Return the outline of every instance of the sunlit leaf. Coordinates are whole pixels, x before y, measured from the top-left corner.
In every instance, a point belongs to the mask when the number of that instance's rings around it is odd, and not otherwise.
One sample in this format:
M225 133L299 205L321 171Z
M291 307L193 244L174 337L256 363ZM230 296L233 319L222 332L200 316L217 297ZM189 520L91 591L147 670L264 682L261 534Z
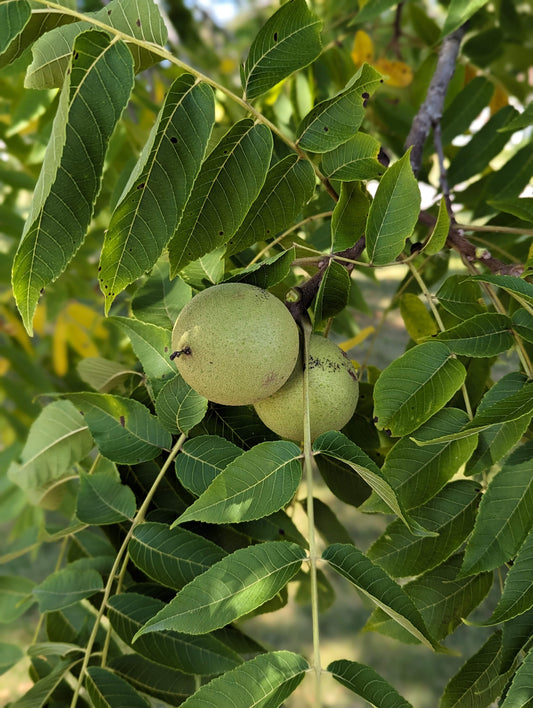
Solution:
M175 598L143 626L134 639L151 632L170 629L191 634L203 634L219 628L252 611L276 595L298 571L306 553L304 549L294 543L284 542L268 542L238 550L222 559L179 591Z
M320 38L321 21L309 10L305 0L289 0L267 20L254 39L241 73L242 83L246 99L252 100L264 93L295 71L308 65L318 57L322 48Z
M436 223L423 249L426 254L433 255L444 249L448 234L450 225L450 218L448 212L445 198L442 196L439 206L439 210Z
M82 243L92 216L94 204L100 188L101 178L108 142L127 102L133 85L132 56L123 43L110 43L109 37L102 32L90 31L79 36L76 40L70 73L63 87L49 142L31 208L13 265L13 291L26 328L31 334L33 317L42 289L57 278L66 267ZM102 94L109 96L109 100L101 101Z
M457 29L467 21L470 17L487 3L487 0L459 0L451 0L442 32L441 37L444 37Z
M404 62L396 60L392 60L382 57L375 62L375 66L380 73L385 77L385 83L391 86L404 88L410 85L413 80L413 71L411 67Z
M417 294L413 293L404 293L400 299L400 312L408 333L417 344L422 340L435 336L438 332L437 324L434 318L428 311L425 305Z
M519 300L522 300L533 306L533 284L523 279L514 276L506 275L481 275L479 276L473 276L473 280L485 282L500 288L514 296Z
M353 46L350 55L354 63L358 66L366 62L372 62L374 54L374 44L372 39L369 34L362 30L357 30L354 37Z

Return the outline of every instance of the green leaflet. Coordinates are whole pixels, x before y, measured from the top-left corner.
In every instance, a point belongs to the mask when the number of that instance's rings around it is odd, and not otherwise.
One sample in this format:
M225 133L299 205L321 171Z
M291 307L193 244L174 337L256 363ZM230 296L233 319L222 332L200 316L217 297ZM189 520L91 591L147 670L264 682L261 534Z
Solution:
M167 329L172 329L179 313L183 307L192 298L192 288L179 277L170 280L168 260L160 259L153 268L149 277L133 296L131 304L133 314L136 319Z
M131 653L115 657L108 662L108 667L140 691L164 702L169 705L178 705L195 691L195 680L192 675L188 675L176 670L151 661L135 653Z
M241 79L246 100L252 100L264 93L295 71L308 65L318 57L322 48L320 37L321 22L308 8L305 0L289 0L267 20L254 39L241 72Z
M18 37L28 22L31 16L31 8L28 2L24 0L11 0L0 5L0 55L2 55L13 41Z
M106 315L114 298L128 285L145 272L150 270L173 235L181 218L184 206L190 194L204 155L214 122L214 96L211 87L204 83L200 83L190 74L182 74L170 87L155 125L109 223L100 259L99 281L106 300Z
M413 347L389 365L381 374L375 386L374 393L375 406L374 411L379 429L390 429L393 436L408 435L433 415L448 401L464 382L466 375L466 371L463 365L453 358L447 346L443 342L431 341Z
M15 620L30 608L34 601L34 599L31 594L35 584L33 581L23 576L19 576L3 574L0 577L0 624L9 623Z
M445 22L442 30L441 37L442 38L456 30L467 21L470 17L487 3L487 0L456 0L451 0Z
M117 675L109 669L96 666L92 666L87 669L88 677L86 684L87 690L95 708L120 708L127 705L130 708L149 708L150 704L125 680Z
M404 247L406 239L411 235L417 222L420 208L420 193L417 181L412 172L409 150L403 157L387 169L380 182L368 214L366 233L366 247L370 261L377 266L392 262L400 254Z
M339 252L351 247L364 233L371 199L363 183L359 181L342 183L338 202L335 206L331 220L332 244L331 248L333 252Z
M96 570L89 568L85 569L73 568L67 567L52 573L41 583L33 588L33 593L37 599L41 612L58 610L74 604L103 590L103 583L101 575Z
M200 496L209 486L216 476L224 470L228 464L243 454L243 450L231 441L216 435L200 435L186 441L179 456L177 456L175 463L176 474L183 486L194 494Z
M163 385L158 394L155 403L156 413L164 427L174 434L183 433L187 434L194 426L201 422L207 411L208 401L188 385L180 375L176 375Z
M365 133L358 133L350 139L335 149L325 153L321 161L321 169L329 178L344 181L365 180L374 179L383 175L387 169L378 160L380 145L376 139Z
M191 634L204 634L224 626L259 607L277 594L298 571L306 554L305 550L296 544L282 541L272 541L238 550L222 559L183 588L172 601L146 623L135 635L134 641L144 634L156 631L170 629Z
M357 132L364 118L363 100L359 90L355 87L339 93L332 98L319 103L304 117L297 131L297 143L302 149L316 153L324 153L334 149L348 140Z
M133 518L137 506L135 497L132 490L107 474L88 474L80 473L80 485L77 502L76 515L79 520L85 523L95 525L104 525L118 522Z
M191 520L215 523L231 523L255 520L279 510L293 498L301 478L300 448L294 443L282 440L262 443L234 459L216 476L210 485L201 495L175 522L181 524Z
M489 102L494 92L494 85L484 77L477 76L464 87L457 95L445 110L442 119L442 141L443 145L450 143L456 136L465 132L469 127L472 122ZM460 4L463 4L462 0L458 0Z
M25 82L26 87L38 89L60 87L67 72L74 44L80 34L94 27L90 21L73 21L66 11L67 18L56 23L71 22L66 27L46 27L52 31L40 35L32 48L33 60L27 71ZM142 4L135 0L113 0L97 12L87 14L96 20L116 30L126 36L164 46L167 40L166 28L157 6L152 0L145 0ZM160 58L135 43L128 43L129 54L133 56L136 73L149 66ZM110 28L109 39L113 36Z
M392 686L371 667L359 663L346 660L337 660L329 664L327 669L337 681L354 693L360 696L366 701L381 708L412 708L411 704L404 699Z
M101 178L108 142L127 102L133 86L133 64L131 55L125 45L119 42L111 44L108 36L102 32L90 31L80 35L76 40L70 73L64 85L30 212L13 265L13 291L27 331L32 334L32 319L42 290L62 273L82 243L92 216L94 204L100 188ZM110 99L102 102L102 94L108 95Z
M264 184L269 166L273 145L272 133L265 125L255 124L249 119L244 119L231 127L202 164L178 227L168 246L172 277L190 263L228 242L236 232Z
M514 677L510 687L501 705L501 708L527 708L531 701L531 677L533 673L533 651L530 650L519 667Z
M496 313L481 313L439 334L435 339L444 342L454 354L475 357L491 357L508 350L514 345L514 339L511 329L512 325L511 320L507 315Z
M324 328L328 320L343 311L348 302L351 282L348 272L344 266L339 263L332 260L325 269L315 301L314 314L314 330L319 331Z
M438 216L434 228L427 241L423 249L424 252L429 255L433 255L439 252L445 245L449 230L450 224L450 218L447 209L445 198L442 196L439 206Z

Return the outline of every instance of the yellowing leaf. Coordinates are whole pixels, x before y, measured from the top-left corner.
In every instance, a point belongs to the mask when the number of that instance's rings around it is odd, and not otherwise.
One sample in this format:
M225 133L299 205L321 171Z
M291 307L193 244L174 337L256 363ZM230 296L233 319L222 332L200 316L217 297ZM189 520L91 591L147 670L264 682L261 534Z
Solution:
M339 344L339 346L342 350L346 352L362 343L366 339L373 333L375 332L375 328L372 326L368 326L362 330L355 336Z
M40 336L44 336L46 321L46 306L41 302L37 307L34 318L33 325L34 332Z
M498 82L499 83L495 83L495 89L492 97L489 103L489 106L491 115L497 113L500 109L509 104L508 95L506 91L502 85Z
M392 61L382 57L375 62L374 67L381 73L386 76L385 83L391 86L398 87L405 87L411 84L413 77L413 73L411 67L400 61Z
M230 74L236 70L237 66L235 59L228 57L224 57L220 63L219 69L222 74Z
M469 64L468 63L465 67L465 71L464 82L465 85L469 83L471 81L478 75L478 71L477 70L473 65Z
M74 322L68 322L66 326L66 338L69 345L82 357L99 357L99 351L86 331Z
M7 372L9 368L9 361L8 359L4 357L0 357L0 376L4 376Z
M4 324L0 324L0 329L6 332L9 337L16 339L27 353L31 354L33 350L30 339L19 318L15 315L6 307L2 305L0 312L5 322Z
M52 344L52 361L54 372L59 376L64 376L68 369L67 330L67 322L66 324L64 313L60 313L57 318L54 330Z
M365 62L372 63L374 52L374 45L370 36L365 32L361 30L358 30L355 35L354 42L351 54L351 58L358 67Z

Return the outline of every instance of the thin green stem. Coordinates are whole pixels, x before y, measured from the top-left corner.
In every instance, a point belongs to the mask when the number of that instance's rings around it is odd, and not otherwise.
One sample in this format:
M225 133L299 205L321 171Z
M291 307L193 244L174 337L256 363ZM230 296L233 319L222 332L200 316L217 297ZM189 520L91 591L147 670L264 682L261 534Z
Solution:
M84 659L71 703L71 708L75 708L96 638L99 626L107 605L115 578L122 559L125 555L134 530L143 520L154 495L172 462L180 451L186 438L186 434L182 434L170 452L158 475L147 494L132 523L117 554L104 589L104 595L94 623L92 631L86 646Z
M468 231L475 232L499 233L520 234L533 236L533 229L526 229L515 227L511 227L488 225L469 225L456 223L455 228L468 232Z
M317 571L317 563L316 534L314 518L313 476L315 463L312 451L310 423L309 396L309 369L308 365L309 355L310 324L304 327L304 364L303 387L304 415L303 467L306 481L307 495L307 502L306 506L308 522L309 566L311 593L311 601L313 648L313 668L315 680L315 708L320 708L322 704L321 699L321 667L319 617Z

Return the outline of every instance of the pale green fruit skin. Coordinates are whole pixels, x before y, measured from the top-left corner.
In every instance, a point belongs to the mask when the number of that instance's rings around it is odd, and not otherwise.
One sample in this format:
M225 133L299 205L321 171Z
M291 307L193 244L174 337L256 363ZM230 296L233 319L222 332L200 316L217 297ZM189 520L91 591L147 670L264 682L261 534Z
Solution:
M184 380L196 391L211 401L226 405L245 405L254 403L273 394L286 382L296 363L299 347L299 330L289 311L281 301L269 292L251 285L239 283L229 283L210 287L194 296L178 315L172 334L172 352L187 350L173 359Z
M309 360L309 396L311 439L313 440L322 433L331 430L340 430L351 418L355 410L358 398L359 387L355 370L351 362L336 344L322 336L312 335L310 339ZM299 442L303 440L304 435L303 420L303 371L300 359L287 383L272 396L255 404L255 409L262 421L281 437Z

